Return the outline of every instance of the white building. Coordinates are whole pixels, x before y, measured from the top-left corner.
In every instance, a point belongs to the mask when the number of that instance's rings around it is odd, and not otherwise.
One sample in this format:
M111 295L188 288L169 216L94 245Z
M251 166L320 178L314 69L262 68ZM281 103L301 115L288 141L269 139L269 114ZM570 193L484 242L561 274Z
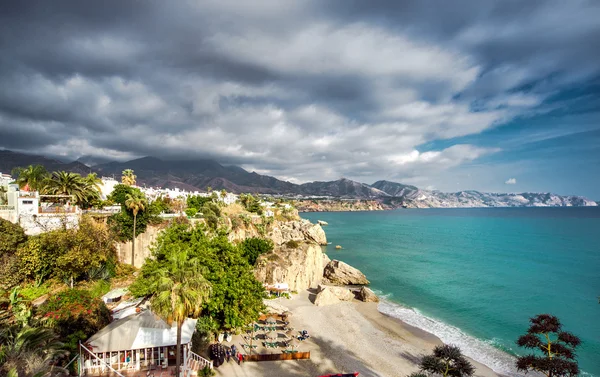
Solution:
M11 176L11 175L0 172L0 186L8 186L13 180L13 178Z
M77 227L79 223L79 218L81 211L79 207L68 204L64 205L50 202L45 202L41 199L45 196L35 192L21 191L16 183L8 185L7 200L7 205L0 206L0 218L16 223L20 224L27 235L35 235L64 227L71 228Z

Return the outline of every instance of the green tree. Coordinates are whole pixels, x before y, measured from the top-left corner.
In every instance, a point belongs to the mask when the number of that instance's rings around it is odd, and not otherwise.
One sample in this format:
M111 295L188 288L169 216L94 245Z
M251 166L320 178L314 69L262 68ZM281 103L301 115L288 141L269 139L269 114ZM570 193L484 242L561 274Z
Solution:
M116 252L112 236L105 224L96 222L92 219L88 217L83 217L77 230L66 230L63 232L67 233L68 245L64 253L57 258L55 263L54 270L56 275L70 282L71 289L74 285L74 281L80 278L91 271L95 271L108 264L112 266L116 260Z
M258 256L262 254L271 252L273 249L273 242L270 240L260 238L256 238L252 237L244 240L239 246L242 252L242 254L246 259L250 265L255 265L257 260Z
M50 372L62 369L54 366L54 362L67 353L52 330L45 328L25 327L21 328L15 327L7 327L0 330L0 375L29 376L41 376L46 375Z
M42 191L45 184L45 182L49 175L46 169L41 165L30 165L26 168L18 167L13 169L11 173L14 176L16 176L16 182L22 190L27 186L32 191Z
M153 248L153 259L147 259L140 272L140 276L130 288L131 293L139 297L152 294L148 287L152 285L152 277L172 252L186 251L191 258L197 259L199 266L205 270L201 274L212 284L212 293L210 299L203 304L203 313L213 319L221 329L230 329L239 328L256 320L259 314L264 308L262 300L264 293L264 289L262 285L254 276L252 267L243 255L241 249L231 244L224 235L210 239L206 236L204 227L200 224L194 227L184 223L175 223L160 234Z
M209 297L211 284L200 274L201 268L196 259L190 259L186 251L172 252L156 272L156 277L151 288L153 292L151 300L152 309L169 323L175 322L177 327L176 370L176 375L179 375L179 369L181 362L181 330L185 321L189 316L198 317L201 311L204 301Z
M137 177L132 169L125 169L122 173L122 184L130 186L135 186Z
M446 377L455 377L472 376L475 370L473 366L463 355L459 347L452 345L443 344L435 347L432 355L428 355L422 358L420 365L421 370L429 373Z
M147 206L146 198L142 195L134 195L128 194L126 199L125 204L128 209L132 211L134 219L133 224L132 241L131 264L134 265L135 245L137 216L139 211L144 211Z
M18 246L26 241L27 237L24 232L21 226L4 219L0 219L0 256L6 253L11 254L16 252Z
M526 334L519 337L517 344L522 347L536 351L538 353L518 357L516 363L517 369L526 373L529 371L536 371L541 373L548 377L576 376L580 373L576 359L575 349L581 344L580 338L568 332L563 331L561 322L557 317L547 314L540 314L530 319L530 326Z

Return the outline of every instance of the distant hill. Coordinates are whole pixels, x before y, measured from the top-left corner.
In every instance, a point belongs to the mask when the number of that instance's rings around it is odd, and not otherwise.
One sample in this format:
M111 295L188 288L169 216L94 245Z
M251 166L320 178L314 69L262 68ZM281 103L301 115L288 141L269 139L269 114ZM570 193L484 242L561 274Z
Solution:
M97 165L102 164L108 163L112 161L111 159L100 157L88 155L84 155L84 156L79 157L76 161L81 163L89 167L93 167Z
M24 167L37 164L45 166L47 170L52 171L60 170L69 171L81 174L88 174L91 170L90 168L80 162L76 161L66 163L58 160L38 155L20 153L7 150L0 150L0 172L10 174L11 170L16 167Z
M323 182L311 182L300 185L301 193L305 195L330 196L338 197L359 198L378 198L390 196L389 194L366 184L343 178L335 181Z
M396 197L400 197L410 199L417 195L419 190L416 186L406 185L400 183L392 182L384 180L379 180L370 186L380 190L386 193L391 196Z
M164 160L154 157L145 157L124 162L104 162L97 158L83 155L79 160L67 163L43 156L0 150L0 172L9 173L14 167L40 164L46 167L49 171L62 170L85 174L95 172L102 176L112 176L119 179L123 170L133 169L138 178L138 184L155 187L178 188L190 191L205 190L210 187L216 190L224 189L230 192L238 193L249 192L253 193L319 196L377 201L387 208L407 207L412 208L451 207L506 207L539 206L595 206L599 204L582 196L562 196L549 193L484 193L476 191L463 191L452 193L419 189L418 187L384 180L377 181L371 185L343 178L335 181L313 182L298 185L269 176L247 171L239 166L226 166L210 159L184 160Z

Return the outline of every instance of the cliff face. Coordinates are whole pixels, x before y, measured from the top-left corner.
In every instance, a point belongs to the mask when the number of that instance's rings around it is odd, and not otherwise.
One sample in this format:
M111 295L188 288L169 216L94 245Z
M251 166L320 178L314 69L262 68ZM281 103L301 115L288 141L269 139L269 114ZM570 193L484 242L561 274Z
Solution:
M140 268L143 264L146 258L151 256L150 248L156 239L158 235L165 227L153 226L148 226L145 232L136 236L134 267ZM127 264L131 264L131 247L132 249L131 241L121 243L115 243L118 260L123 263Z
M267 284L282 283L287 283L291 290L299 291L313 287L317 287L321 282L323 275L323 253L320 246L314 244L303 244L296 248L281 247L276 249L271 253L259 257L254 273L256 278L260 281Z
M290 241L313 243L319 245L326 245L327 243L325 232L320 225L311 223L308 220L302 219L297 221L275 221L271 224L263 226L259 224L240 225L231 229L228 238L230 242L239 242L247 238L264 236L272 240L276 248Z

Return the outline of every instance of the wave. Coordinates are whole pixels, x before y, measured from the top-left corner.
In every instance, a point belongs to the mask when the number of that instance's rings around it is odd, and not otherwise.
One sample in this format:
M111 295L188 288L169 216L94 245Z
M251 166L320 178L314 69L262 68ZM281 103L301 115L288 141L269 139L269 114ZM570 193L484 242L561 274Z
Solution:
M382 313L401 320L406 323L412 326L428 332L438 337L446 344L452 344L460 347L464 355L487 366L498 373L509 376L519 376L515 367L515 357L497 348L501 345L498 340L494 339L488 340L482 340L465 333L458 328L444 323L438 320L427 317L414 308L408 308L389 301L384 298L379 303L378 310Z

